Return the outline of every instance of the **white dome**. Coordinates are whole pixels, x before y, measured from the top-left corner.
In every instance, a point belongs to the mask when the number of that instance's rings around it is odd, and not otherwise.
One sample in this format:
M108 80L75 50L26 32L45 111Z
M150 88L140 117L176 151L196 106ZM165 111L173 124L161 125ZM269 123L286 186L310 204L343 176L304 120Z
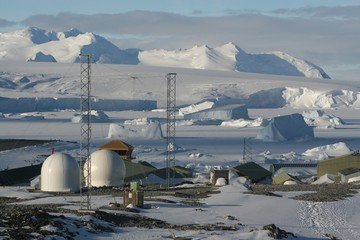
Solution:
M75 159L69 155L64 153L56 153L49 156L44 162L41 169L41 190L44 191L67 192L67 191L76 192L80 190L80 171L79 166Z
M124 183L125 173L126 175L126 169L125 164L118 154L113 151L104 149L95 152L91 154L91 185L95 187L109 186L113 186L122 187ZM85 165L88 163L86 161Z

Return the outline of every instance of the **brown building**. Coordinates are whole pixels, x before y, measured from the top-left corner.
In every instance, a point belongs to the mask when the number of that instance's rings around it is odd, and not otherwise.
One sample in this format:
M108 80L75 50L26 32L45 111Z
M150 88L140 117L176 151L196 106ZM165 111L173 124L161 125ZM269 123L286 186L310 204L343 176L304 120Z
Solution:
M120 140L113 140L99 147L99 150L105 149L114 151L114 152L118 153L123 160L132 159L133 159L132 154L134 148L133 147L133 146Z

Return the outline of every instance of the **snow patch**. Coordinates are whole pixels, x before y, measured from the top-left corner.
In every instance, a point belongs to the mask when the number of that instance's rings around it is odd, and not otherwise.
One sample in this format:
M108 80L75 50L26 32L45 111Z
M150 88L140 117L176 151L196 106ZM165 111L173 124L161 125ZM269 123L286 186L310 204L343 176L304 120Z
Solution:
M225 186L227 183L225 178L219 177L221 178L218 178L215 184L217 186Z
M331 184L335 182L335 175L330 174L326 174L322 176L317 180L311 183L311 184L315 185L320 184Z
M347 182L350 183L359 182L360 180L360 176L355 177L349 178Z

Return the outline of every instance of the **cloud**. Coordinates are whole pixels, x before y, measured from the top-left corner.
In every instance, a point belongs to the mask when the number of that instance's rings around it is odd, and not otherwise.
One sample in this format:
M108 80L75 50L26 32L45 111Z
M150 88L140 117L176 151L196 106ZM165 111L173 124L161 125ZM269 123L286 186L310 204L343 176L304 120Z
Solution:
M17 22L9 21L4 19L0 19L0 25L1 29L3 27L9 27L14 26L18 23Z
M192 15L202 15L203 14L202 10L197 9L197 10L192 11L191 14Z
M283 51L298 57L303 58L320 65L330 65L339 63L346 64L358 63L360 52L358 45L360 41L359 20L355 18L355 12L360 11L359 7L354 6L354 12L348 15L352 17L337 19L341 16L345 16L346 7L328 8L307 8L307 13L317 17L301 17L299 13L306 12L305 9L290 10L282 9L268 15L248 12L235 14L235 9L232 15L220 16L186 16L163 12L137 11L115 14L99 14L89 15L69 13L61 13L57 15L36 15L23 20L24 25L39 27L50 30L61 31L76 27L83 31L91 31L104 36L111 36L111 40L121 48L131 47L144 49L161 48L169 49L188 48L197 45L207 44L214 47L232 41L245 50L252 53L272 51ZM295 11L300 16L294 17L277 16Z
M280 9L272 11L272 13L283 15L303 16L306 17L329 19L349 19L360 20L360 6L340 6L336 7L317 7L313 8L307 7L308 8L288 9Z

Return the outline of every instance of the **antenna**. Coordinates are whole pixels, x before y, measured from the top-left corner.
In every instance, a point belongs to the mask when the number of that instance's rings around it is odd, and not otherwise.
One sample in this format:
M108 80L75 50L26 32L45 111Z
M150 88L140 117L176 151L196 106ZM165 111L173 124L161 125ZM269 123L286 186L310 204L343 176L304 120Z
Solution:
M245 163L249 161L252 161L252 144L250 140L250 138L244 138L243 141L243 163Z
M92 55L88 54L80 54L80 76L81 74L80 82L81 80L80 89L80 100L81 122L81 128L80 133L81 137L80 142L80 195L81 200L80 201L81 209L91 209L91 156L90 152L91 148L91 100L91 61ZM87 192L86 190L84 194L82 187L87 187ZM81 177L83 172L83 180Z
M167 153L166 164L167 184L167 188L169 191L170 183L170 179L174 176L171 176L171 168L175 166L175 122L176 100L176 73L169 73L166 75L167 83Z

